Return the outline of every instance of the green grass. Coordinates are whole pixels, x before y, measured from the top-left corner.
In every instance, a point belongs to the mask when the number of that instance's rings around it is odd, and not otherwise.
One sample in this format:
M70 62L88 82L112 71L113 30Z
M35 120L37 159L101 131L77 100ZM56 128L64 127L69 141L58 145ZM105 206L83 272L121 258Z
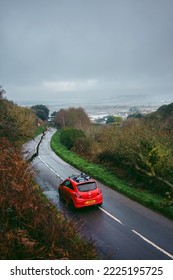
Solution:
M138 189L128 185L128 183L116 177L116 175L111 172L104 167L103 166L91 163L69 150L63 145L60 142L60 132L58 131L52 136L51 143L51 147L54 152L64 160L75 167L81 171L86 173L106 185L125 195L134 200L166 216L171 219L173 219L173 206L165 207L161 207L164 198L152 193L150 193L145 190Z

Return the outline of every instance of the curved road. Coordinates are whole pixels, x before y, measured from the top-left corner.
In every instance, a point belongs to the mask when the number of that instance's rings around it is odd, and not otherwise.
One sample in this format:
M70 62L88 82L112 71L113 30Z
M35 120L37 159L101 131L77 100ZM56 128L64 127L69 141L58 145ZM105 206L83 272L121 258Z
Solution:
M94 242L102 259L133 260L164 260L173 259L173 221L166 218L146 208L113 190L102 184L100 184L103 194L104 201L102 207L91 207L78 210L74 210L70 209L59 200L57 189L58 184L64 179L72 174L78 174L80 172L56 156L50 147L50 140L55 130L51 129L45 136L40 146L39 152L39 156L35 158L32 164L37 171L36 179L46 195L57 207L68 218L72 218L77 224L79 231L88 239ZM25 147L27 154L32 154L40 137L37 137L34 141L30 141Z

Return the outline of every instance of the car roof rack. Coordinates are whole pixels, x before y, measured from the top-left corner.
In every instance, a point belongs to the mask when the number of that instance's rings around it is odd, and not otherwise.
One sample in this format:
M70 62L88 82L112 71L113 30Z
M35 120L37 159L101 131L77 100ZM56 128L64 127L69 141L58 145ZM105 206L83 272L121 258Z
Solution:
M92 178L84 173L82 173L78 175L71 174L73 175L69 176L69 178L78 183L84 182L89 180Z

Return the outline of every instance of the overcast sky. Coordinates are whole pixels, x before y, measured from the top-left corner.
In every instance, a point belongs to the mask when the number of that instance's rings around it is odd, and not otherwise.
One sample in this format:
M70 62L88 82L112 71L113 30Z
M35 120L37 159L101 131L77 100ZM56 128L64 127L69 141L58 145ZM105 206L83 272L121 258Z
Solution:
M83 100L101 98L112 98L113 102L128 101L128 97L136 98L143 97L147 101L151 99L173 101L173 0L167 0L38 0L0 0L0 83L7 92L6 97L16 102L25 101L30 101L43 103L47 101L51 103L64 99Z

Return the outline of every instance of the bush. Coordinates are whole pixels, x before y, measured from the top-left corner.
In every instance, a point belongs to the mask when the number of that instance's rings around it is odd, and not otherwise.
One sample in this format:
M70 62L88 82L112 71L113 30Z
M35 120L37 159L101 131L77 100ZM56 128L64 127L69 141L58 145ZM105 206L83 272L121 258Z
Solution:
M72 151L73 151L86 159L94 161L96 160L99 149L98 144L93 140L87 137L79 137L81 138L77 138L73 146Z
M85 135L83 131L73 128L64 128L64 130L63 128L61 132L60 139L61 143L67 147L69 149L71 149L73 146L77 138L81 137L85 137Z

